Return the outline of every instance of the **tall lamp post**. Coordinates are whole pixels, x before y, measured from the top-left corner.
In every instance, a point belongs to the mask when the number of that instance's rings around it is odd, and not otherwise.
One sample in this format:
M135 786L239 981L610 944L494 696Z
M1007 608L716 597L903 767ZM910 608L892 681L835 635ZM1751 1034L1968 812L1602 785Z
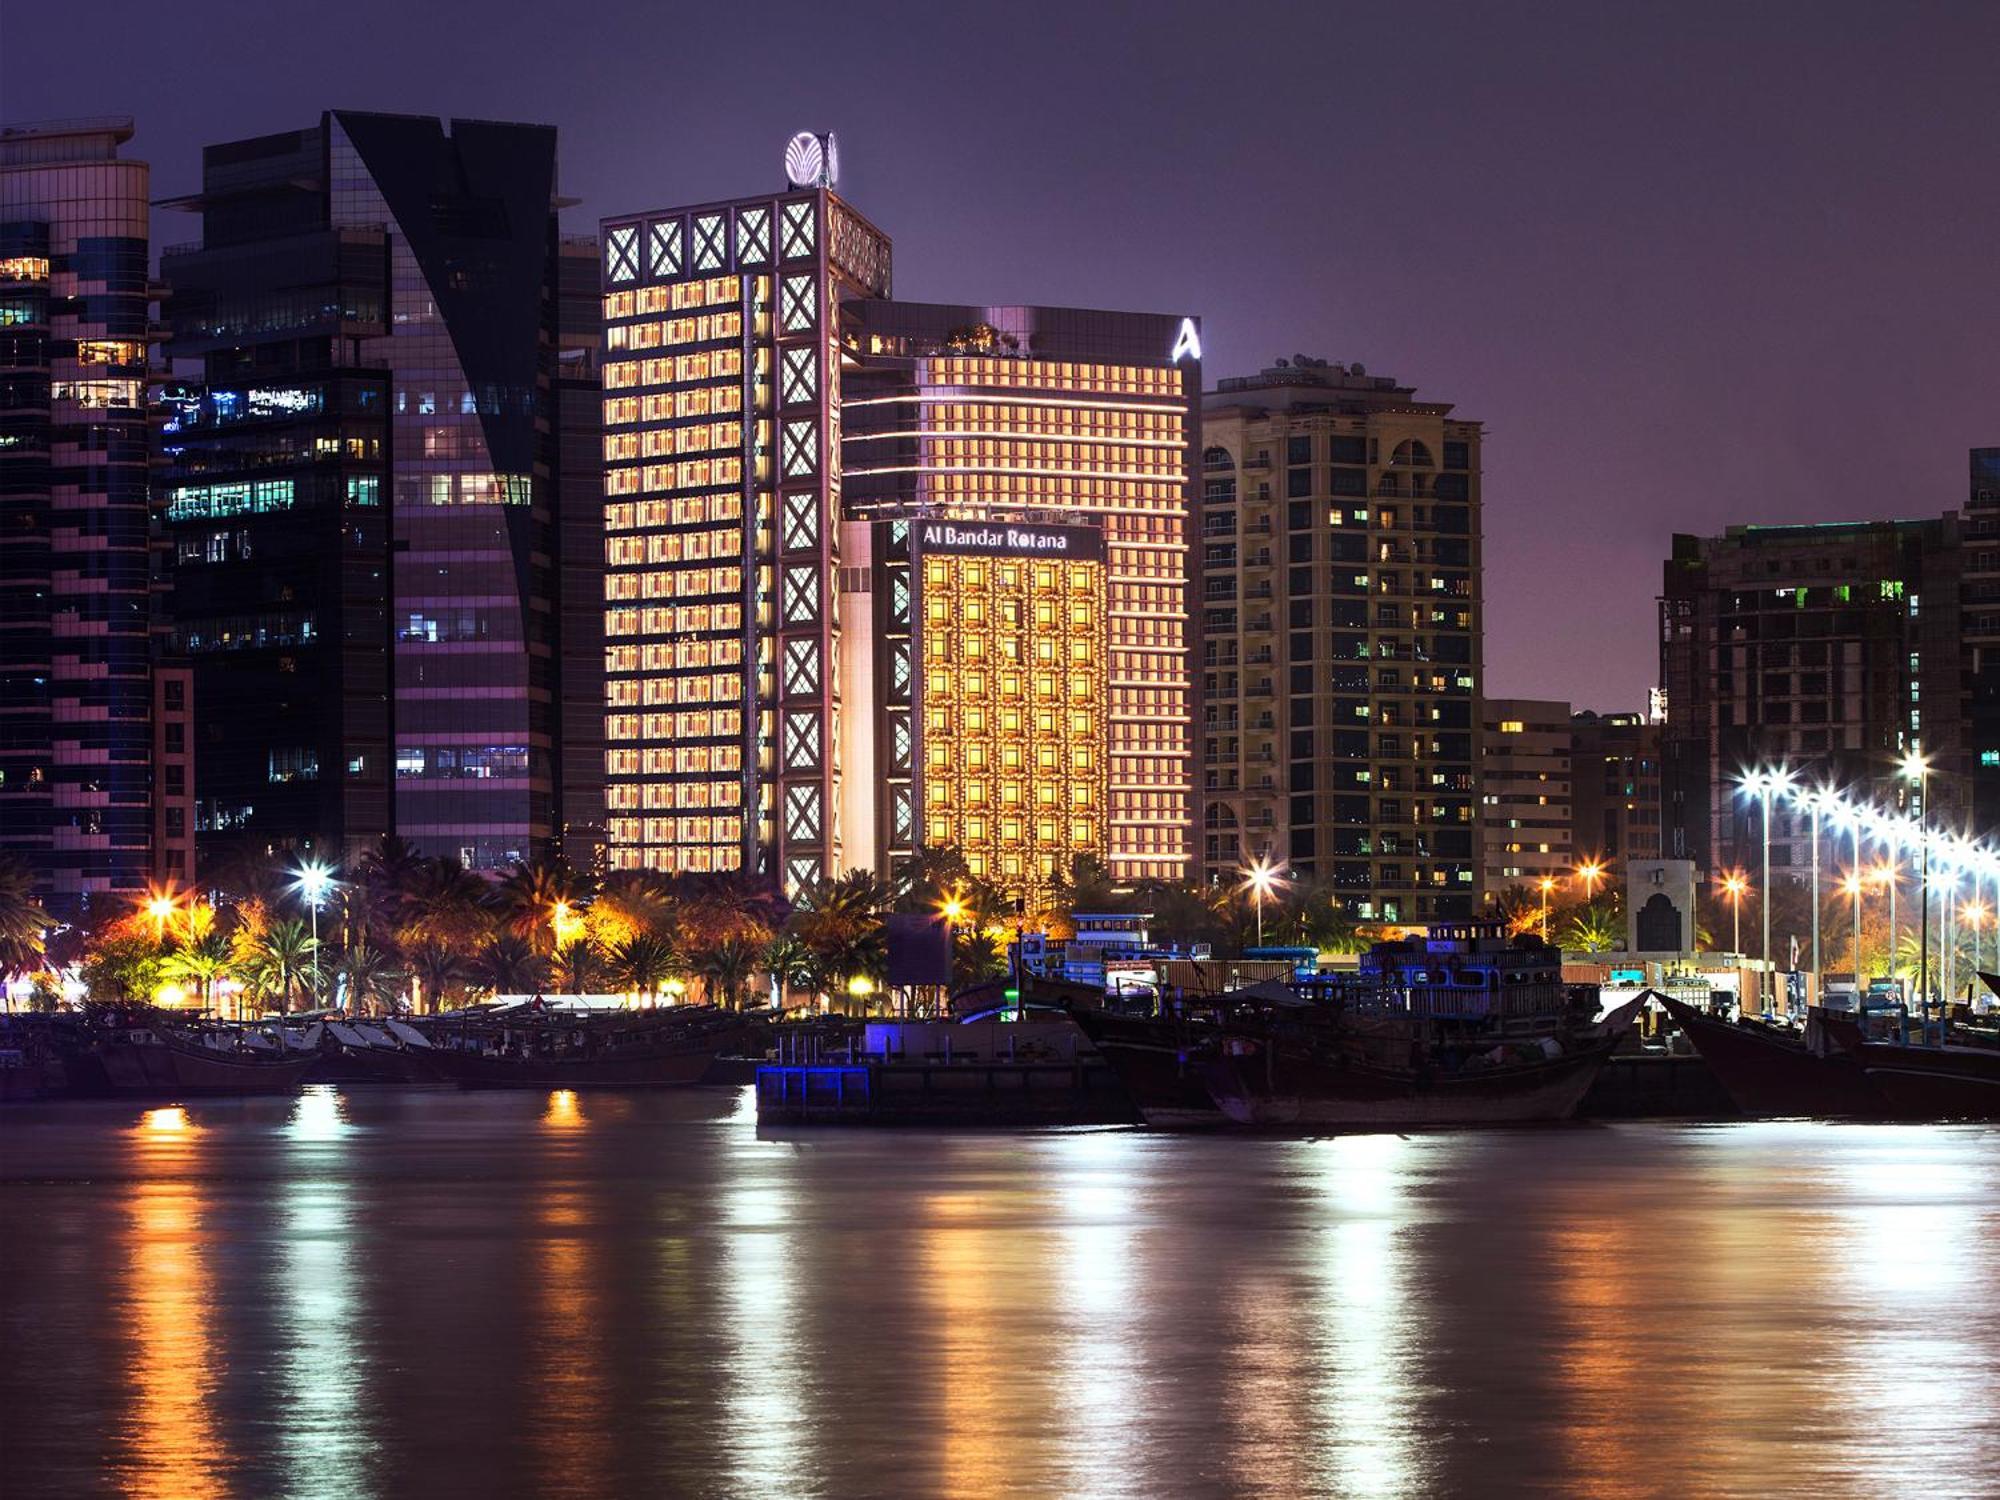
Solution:
M321 974L317 920L321 902L333 882L331 869L313 861L301 866L294 885L310 909L313 952L312 988L315 1009L319 1008L323 998L321 992Z
M1281 879L1280 866L1261 857L1246 868L1243 884L1252 894L1256 918L1257 947L1264 945L1264 934L1262 908L1265 898L1273 892Z
M1554 876L1543 875L1538 882L1541 900L1540 923L1540 935L1545 946L1548 942L1549 894L1558 882Z
M1732 904L1733 924L1732 955L1740 959L1741 954L1740 937L1740 906L1741 900L1748 887L1747 879L1739 872L1731 872L1723 878L1722 889Z
M1919 986L1927 1005L1930 994L1929 947L1930 842L1928 831L1929 800L1927 790L1929 764L1918 745L1914 743L1899 767L1903 775L1918 785L1918 826L1922 857L1920 880L1920 953Z
M1852 871L1841 881L1841 891L1853 899L1853 958L1855 978L1855 1007L1858 1015L1862 1009L1861 976L1861 903L1864 883L1857 871Z
M1802 799L1810 814L1810 872L1812 901L1811 924L1811 965L1816 996L1821 974L1821 931L1820 823L1825 797L1823 790L1813 790L1806 793Z

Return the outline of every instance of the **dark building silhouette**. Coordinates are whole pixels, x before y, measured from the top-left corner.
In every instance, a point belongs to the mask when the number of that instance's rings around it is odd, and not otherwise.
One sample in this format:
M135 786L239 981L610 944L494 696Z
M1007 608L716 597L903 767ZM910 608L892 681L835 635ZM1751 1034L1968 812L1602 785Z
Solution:
M1963 706L1959 589L1959 517L1951 513L1937 519L1806 526L1734 527L1719 537L1675 536L1660 602L1661 675L1669 712L1662 739L1663 857L1691 859L1704 873L1761 860L1761 808L1736 792L1744 770L1781 764L1807 780L1831 782L1880 805L1906 805L1910 790L1896 773L1900 758L1915 744L1931 759L1933 815L1957 822L1966 815L1972 759ZM1802 873L1808 863L1809 818L1780 806L1772 820L1772 872Z
M1637 713L1599 713L1584 711L1571 718L1571 846L1577 857L1616 861L1649 860L1661 857L1660 725Z
M547 127L329 111L312 128L207 147L201 193L175 204L201 214L201 242L163 255L175 383L166 390L162 514L173 545L174 644L192 660L201 728L194 766L203 861L234 849L347 858L386 831L475 868L495 868L553 845L566 819L561 741L566 702L599 692L589 656L564 652L564 589L595 595L596 572L578 550L596 518L595 412L573 389L591 381L595 312L566 256L555 213L555 131Z

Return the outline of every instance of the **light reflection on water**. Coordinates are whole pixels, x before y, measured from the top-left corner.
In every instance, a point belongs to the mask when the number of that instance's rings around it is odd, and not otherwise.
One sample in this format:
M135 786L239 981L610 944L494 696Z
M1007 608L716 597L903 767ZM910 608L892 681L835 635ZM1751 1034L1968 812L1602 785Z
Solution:
M1985 1396L2000 1375L2000 1329L1985 1258L2000 1223L2000 1130L1782 1126L1613 1128L1299 1141L1173 1138L1110 1130L1035 1134L797 1131L761 1139L742 1093L600 1095L318 1090L289 1101L202 1102L145 1112L33 1106L0 1117L1 1493L377 1495L411 1493L1288 1495L1982 1494L2000 1472L2000 1423Z

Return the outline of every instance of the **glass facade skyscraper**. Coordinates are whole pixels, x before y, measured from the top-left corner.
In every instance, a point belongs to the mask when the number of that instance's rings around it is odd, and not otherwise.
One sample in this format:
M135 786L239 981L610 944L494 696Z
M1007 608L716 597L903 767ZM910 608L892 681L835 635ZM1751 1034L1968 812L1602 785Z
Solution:
M204 851L310 849L338 859L391 830L426 852L493 869L550 846L560 832L559 720L561 463L579 456L556 409L572 298L559 295L563 247L555 219L555 131L544 127L337 111L307 129L208 148L202 193L182 204L203 214L202 244L165 255L176 374L188 377L166 422L169 465L164 512L175 539L177 640L195 661L205 729L197 772Z
M154 804L149 764L153 729L149 626L147 375L149 326L148 165L118 155L133 129L127 120L0 129L0 849L25 861L50 911L65 919L85 918L142 889L152 864Z

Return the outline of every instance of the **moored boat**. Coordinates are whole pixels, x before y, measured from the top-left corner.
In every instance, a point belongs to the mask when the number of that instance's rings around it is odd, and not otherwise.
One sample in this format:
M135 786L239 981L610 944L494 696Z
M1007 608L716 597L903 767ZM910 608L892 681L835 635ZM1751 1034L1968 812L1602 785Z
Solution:
M1204 1054L1212 1050L1221 1031L1215 1023L1175 1017L1128 1016L1102 1010L1078 1008L1070 1015L1117 1077L1146 1124L1159 1128L1210 1128L1230 1123L1213 1098L1203 1075Z
M1934 1042L1927 1027L1919 1040L1872 1038L1853 1018L1828 1018L1828 1034L1843 1048L1895 1118L1910 1120L2000 1120L2000 1046L1955 1044L1941 1028Z
M202 1038L162 1028L135 1025L107 1036L98 1048L110 1092L131 1095L225 1095L293 1093L316 1062L318 1053L279 1049L256 1049L243 1044L219 1045Z
M1889 1110L1887 1101L1848 1052L1824 1038L1825 1019L1816 1010L1804 1033L1747 1017L1733 1022L1705 1014L1682 1001L1661 996L1661 1004L1699 1052L1741 1113L1752 1118L1815 1117L1879 1117Z
M1642 1003L1635 999L1599 1023L1493 1043L1432 1046L1408 1030L1363 1034L1236 1036L1204 1067L1204 1076L1217 1106L1235 1123L1267 1128L1348 1129L1430 1128L1559 1121L1571 1117ZM1383 1053L1386 1049L1408 1048L1401 1060Z
M700 1083L718 1056L741 1046L746 1030L741 1018L707 1008L692 1008L655 1014L599 1016L544 1011L454 1027L433 1027L428 1061L442 1076L464 1088L563 1088L676 1086Z

